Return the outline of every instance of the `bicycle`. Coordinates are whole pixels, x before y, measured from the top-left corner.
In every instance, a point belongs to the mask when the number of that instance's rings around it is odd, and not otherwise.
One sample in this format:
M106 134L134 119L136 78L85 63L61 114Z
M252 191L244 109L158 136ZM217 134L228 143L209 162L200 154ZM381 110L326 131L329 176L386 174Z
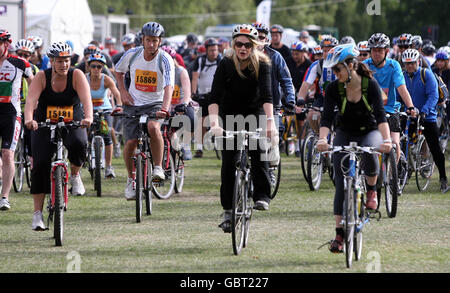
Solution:
M239 150L238 160L236 163L235 184L234 184L232 204L231 231L233 251L235 255L239 255L243 248L247 247L251 219L253 212L253 185L251 175L251 166L249 158L249 143L250 139L262 139L260 134L263 129L259 128L252 132L244 130L238 131L225 131L225 136L216 138L230 139L237 137L239 142L243 142L238 146Z
M47 226L48 228L52 221L54 225L54 230L55 246L63 246L64 222L64 212L67 211L68 197L68 183L69 179L68 164L64 158L63 135L64 130L81 127L80 121L66 122L64 121L64 117L58 117L58 122L52 122L49 118L44 122L38 123L38 128L49 128L51 141L56 145L56 150L51 163L51 193L48 199L47 211L49 211Z
M295 147L299 140L297 132L297 123L296 116L294 115L283 115L282 122L284 125L284 132L282 138L285 145L285 152L287 156L292 155L295 153Z
M351 268L354 254L357 261L361 259L363 244L363 230L365 225L370 222L370 219L376 217L373 215L378 215L378 220L382 217L378 211L365 210L365 204L366 186L364 173L360 166L361 162L360 155L364 153L381 155L374 147L359 147L356 142L350 142L349 146L335 146L325 153L331 154L339 152L345 154L341 161L340 167L344 175L344 185L345 195L342 221L341 223L344 228L345 237L344 238L344 246L347 268ZM346 160L348 160L348 166L343 165Z
M437 123L436 121L439 131L439 144L444 155L447 149L449 134L449 127L447 114L446 109L446 105L445 103L437 106Z
M27 153L26 145L24 139L24 125L22 127L19 140L17 144L16 149L14 156L15 172L13 179L13 187L15 192L18 193L22 191L23 187L24 179L25 175L25 180L29 189L31 186L31 162L30 158Z

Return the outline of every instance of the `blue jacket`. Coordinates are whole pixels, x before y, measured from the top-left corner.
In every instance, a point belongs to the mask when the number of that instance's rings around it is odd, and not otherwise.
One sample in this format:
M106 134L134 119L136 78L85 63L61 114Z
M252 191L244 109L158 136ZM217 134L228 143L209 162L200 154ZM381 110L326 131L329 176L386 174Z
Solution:
M414 106L419 109L420 113L425 113L426 115L425 121L430 122L436 122L437 114L436 106L438 101L438 85L435 77L431 70L425 68L425 85L421 78L421 73L422 67L419 67L417 71L416 71L411 78L408 73L404 70L404 75L407 88L411 96Z
M284 95L286 100L283 100L283 104L288 103L295 104L296 101L295 96L295 91L290 73L290 72L284 59L281 54L277 51L265 45L264 49L265 53L270 57L272 65L271 73L272 83L272 92L273 104L274 108L276 107L280 107L282 103L282 92Z

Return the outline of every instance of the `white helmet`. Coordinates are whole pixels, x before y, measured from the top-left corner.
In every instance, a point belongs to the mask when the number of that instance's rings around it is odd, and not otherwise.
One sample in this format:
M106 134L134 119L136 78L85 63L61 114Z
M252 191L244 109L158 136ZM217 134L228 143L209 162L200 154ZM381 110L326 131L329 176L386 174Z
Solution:
M241 25L236 25L233 30L232 37L233 39L241 35L247 36L255 40L258 38L258 32L256 29L256 28L249 24L239 24Z
M38 49L42 47L43 46L43 42L42 38L41 38L38 36L30 36L26 38L28 39L26 40L29 40L33 42L35 49Z
M368 41L362 41L357 44L358 51L359 50L361 52L369 52L370 50L369 46Z
M48 49L47 52L47 56L51 58L60 57L71 57L73 52L72 53L72 49L68 44L61 42L55 42L57 43L53 43Z
M410 62L414 62L418 60L420 56L420 53L415 49L408 49L404 51L402 55L402 62L405 63Z
M24 51L31 53L34 53L35 49L35 47L32 41L25 39L20 39L15 45L15 51L21 50Z

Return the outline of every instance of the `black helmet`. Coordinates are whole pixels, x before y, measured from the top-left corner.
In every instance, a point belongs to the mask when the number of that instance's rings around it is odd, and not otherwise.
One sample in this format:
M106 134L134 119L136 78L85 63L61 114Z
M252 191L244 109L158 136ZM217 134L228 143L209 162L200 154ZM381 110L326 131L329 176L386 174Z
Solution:
M90 44L84 49L83 54L84 56L89 55L96 54L100 53L100 49L95 45L94 44Z
M188 35L187 33L186 39L187 43L197 43L198 41L198 37L193 33L189 33Z
M395 43L399 46L411 46L412 44L412 35L408 33L404 33L399 36L397 42Z
M354 38L350 36L346 36L344 37L340 40L339 45L346 44L355 44L356 46L356 43L354 39L352 39Z
M431 43L429 43L425 44L422 48L422 52L426 55L428 56L433 54L436 50L435 46Z
M218 43L216 39L212 38L208 38L204 43L204 45L206 48L210 46L218 45Z
M284 29L283 26L282 26L278 24L274 24L274 26L273 24L270 30L271 33L283 33Z
M320 45L322 48L327 47L334 47L338 45L338 40L332 36L328 35L324 37L323 38L320 43Z
M150 36L159 37L163 37L165 32L163 27L161 24L154 22L149 22L145 24L144 24L141 31L142 31L143 36Z

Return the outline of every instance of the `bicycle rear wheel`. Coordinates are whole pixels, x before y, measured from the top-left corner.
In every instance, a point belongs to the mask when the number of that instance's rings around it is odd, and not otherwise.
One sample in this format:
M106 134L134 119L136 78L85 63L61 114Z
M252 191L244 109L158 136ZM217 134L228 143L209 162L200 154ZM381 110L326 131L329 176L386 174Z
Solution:
M353 182L353 178L346 178L346 187L344 205L344 220L345 224L344 228L345 234L345 245L346 265L348 269L352 266L352 262L354 249L355 218L355 210L354 203L355 191L352 186Z
M185 175L185 168L184 161L181 156L179 152L173 152L175 160L174 165L175 163L175 184L174 188L176 193L181 193L183 188Z
M232 206L232 218L231 222L232 232L232 239L233 251L235 255L239 255L243 247L245 238L246 214L246 206L247 202L246 195L247 190L246 189L245 175L242 170L237 170L235 178Z
M65 203L64 199L65 183L64 177L66 176L63 166L57 166L53 175L54 177L54 209L53 207L54 215L54 230L55 246L62 246L63 242L64 226L64 211Z
M419 140L417 145L416 166L416 184L419 191L423 191L427 189L432 175L434 171L434 162L430 150L424 137L422 136Z
M94 176L94 187L96 191L97 195L97 197L101 197L102 190L101 181L101 177L102 157L102 138L100 137L95 137L94 142L95 163Z
M136 223L140 223L142 219L142 203L143 199L144 183L144 178L143 174L144 170L144 162L141 155L137 155L135 159L135 179L136 201Z
M164 181L152 181L152 189L155 196L159 199L166 199L170 198L174 191L175 183L175 168L174 161L171 154L167 154L167 150L165 150L163 160L163 166L165 177Z
M397 212L398 192L398 185L399 187L398 179L396 159L395 153L393 149L385 157L385 162L386 178L384 184L385 201L386 209L388 217L393 218L395 217Z
M147 215L151 215L152 213L152 193L151 189L152 173L152 165L149 159L147 158L147 175L144 192L145 196L146 208L146 213Z
M24 157L23 150L23 145L22 147L23 141L19 140L14 156L15 174L14 172L13 182L13 186L14 190L16 193L21 192L21 191L23 187L23 181L25 173L25 169L23 155Z
M276 195L278 191L281 179L281 157L278 164L278 165L271 167L273 166L269 166L270 182L271 188L270 199L273 199Z
M316 144L317 140L312 138L309 143L312 144L308 147L307 166L307 170L308 184L311 191L315 191L319 189L321 184L323 169L323 163L321 154L316 148Z

